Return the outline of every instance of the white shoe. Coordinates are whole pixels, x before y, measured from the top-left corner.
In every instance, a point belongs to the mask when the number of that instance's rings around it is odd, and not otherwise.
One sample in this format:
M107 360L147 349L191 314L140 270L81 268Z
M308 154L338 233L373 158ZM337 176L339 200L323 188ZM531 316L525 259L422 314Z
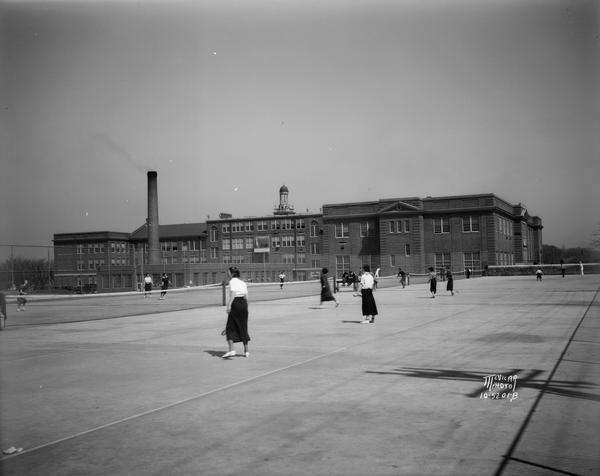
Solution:
M250 355L250 353L249 352L245 352L244 357L248 358Z
M236 355L236 351L234 350L233 350L225 353L222 357L223 358L227 358L232 357Z
M362 321L361 324L366 324L370 323L370 320L366 319Z

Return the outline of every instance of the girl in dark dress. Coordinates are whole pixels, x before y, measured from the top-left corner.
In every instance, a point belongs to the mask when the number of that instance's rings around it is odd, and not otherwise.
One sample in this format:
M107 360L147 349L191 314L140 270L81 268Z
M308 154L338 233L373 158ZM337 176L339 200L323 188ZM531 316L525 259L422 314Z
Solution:
M431 298L435 298L436 293L437 289L437 279L436 274L433 267L429 267L429 279Z
M228 344L228 351L223 355L223 359L235 356L234 343L238 342L242 342L244 347L244 356L249 358L248 344L250 337L248 333L248 312L247 295L248 293L246 283L240 279L240 273L237 267L229 268L230 281L227 287L228 295L228 300L226 309L228 316L225 333Z
M320 280L321 288L320 301L320 305L326 301L334 301L336 307L340 305L333 295L330 288L328 280L328 268L323 268L321 273Z
M453 286L453 276L449 266L446 269L446 278L447 282L446 289L448 291L450 291L452 296L454 295Z

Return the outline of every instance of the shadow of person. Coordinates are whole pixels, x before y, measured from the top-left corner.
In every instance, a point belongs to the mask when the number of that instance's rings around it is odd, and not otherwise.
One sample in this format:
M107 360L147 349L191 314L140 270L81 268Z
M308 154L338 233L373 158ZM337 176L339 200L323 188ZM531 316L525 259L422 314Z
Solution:
M225 351L208 350L204 351L213 357L217 357L220 358L227 352Z

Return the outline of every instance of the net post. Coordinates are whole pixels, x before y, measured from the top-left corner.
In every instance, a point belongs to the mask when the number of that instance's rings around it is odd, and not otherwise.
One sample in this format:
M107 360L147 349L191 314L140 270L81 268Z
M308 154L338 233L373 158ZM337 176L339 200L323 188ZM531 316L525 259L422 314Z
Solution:
M222 306L226 306L226 285L225 281L222 281Z

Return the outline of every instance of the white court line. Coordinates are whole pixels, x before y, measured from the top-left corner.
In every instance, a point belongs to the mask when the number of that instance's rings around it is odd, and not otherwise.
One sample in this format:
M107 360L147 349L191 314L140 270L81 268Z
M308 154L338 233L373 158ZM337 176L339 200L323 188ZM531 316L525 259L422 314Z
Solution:
M283 367L252 377L236 382L187 398L159 407L99 426L34 447L22 451L11 455L4 455L0 460L3 461L42 449L101 430L167 409L225 390L295 367L347 350L348 346L345 346L315 357Z
M347 350L351 347L355 347L361 345L381 339L381 336L377 336L346 346L331 351L311 358L252 377L236 382L184 399L159 407L99 426L25 450L21 452L1 457L0 461L2 461L29 453L73 439L129 421L155 413L225 390L292 368ZM426 326L432 323L451 318L454 314L450 314L404 328L390 334L386 337L392 337L407 331Z

